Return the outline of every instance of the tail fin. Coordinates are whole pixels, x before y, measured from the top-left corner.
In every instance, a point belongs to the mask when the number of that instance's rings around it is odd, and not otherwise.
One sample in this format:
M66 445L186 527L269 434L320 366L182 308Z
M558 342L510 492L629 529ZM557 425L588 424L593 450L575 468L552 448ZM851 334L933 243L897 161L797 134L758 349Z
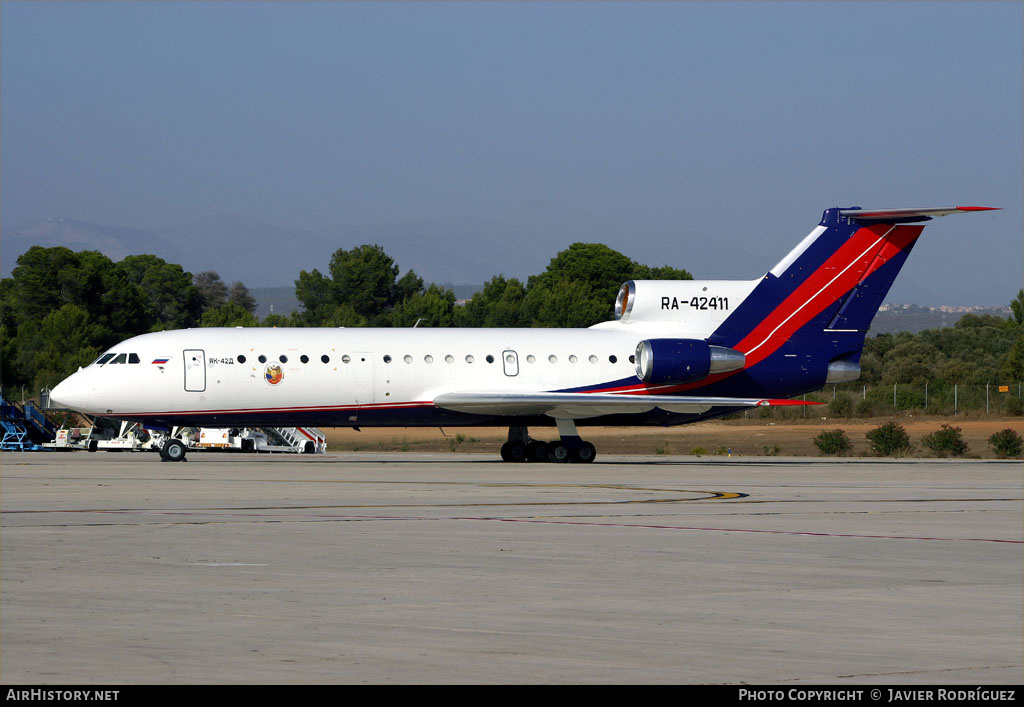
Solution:
M748 368L770 356L793 339L807 336L826 337L832 342L833 359L858 356L868 327L924 227L916 224L947 214L990 209L986 207L948 207L944 208L871 210L831 208L825 211L819 225L767 274L743 302L709 339L711 343L736 349L746 355Z

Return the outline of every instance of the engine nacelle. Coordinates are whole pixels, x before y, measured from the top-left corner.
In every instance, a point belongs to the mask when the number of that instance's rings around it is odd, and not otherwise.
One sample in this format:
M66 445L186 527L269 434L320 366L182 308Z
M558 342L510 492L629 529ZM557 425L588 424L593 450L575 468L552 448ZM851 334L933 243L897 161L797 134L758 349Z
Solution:
M657 385L664 384L679 384L699 381L712 374L737 370L745 366L745 356L741 352L726 347L711 345L706 340L692 339L650 339L639 342L636 349L635 360L637 376L646 383Z
M615 305L615 318L626 326L638 323L669 323L683 327L687 333L712 332L738 307L760 281L661 280L637 280L625 282L620 289Z

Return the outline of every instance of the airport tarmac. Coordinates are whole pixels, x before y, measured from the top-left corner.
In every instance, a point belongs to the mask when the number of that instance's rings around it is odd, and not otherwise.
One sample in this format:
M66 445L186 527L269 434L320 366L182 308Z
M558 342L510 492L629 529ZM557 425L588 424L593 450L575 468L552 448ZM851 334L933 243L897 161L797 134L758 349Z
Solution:
M319 456L191 454L187 464L160 463L155 454L3 453L0 552L0 679L5 683L898 683L1021 683L1024 679L1024 476L1020 462L979 461L690 457L601 457L592 465L504 464L493 455L331 453Z

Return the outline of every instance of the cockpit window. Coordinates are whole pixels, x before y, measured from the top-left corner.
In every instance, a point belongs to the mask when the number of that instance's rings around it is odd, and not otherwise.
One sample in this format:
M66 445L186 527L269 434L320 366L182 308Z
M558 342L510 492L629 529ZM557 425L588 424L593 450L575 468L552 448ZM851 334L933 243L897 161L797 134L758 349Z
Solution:
M135 353L130 353L128 356L128 364L136 364L140 363L140 357Z
M113 353L107 353L100 357L95 363L95 365L103 365L116 355Z
M109 361L111 365L116 364L122 364L126 363L127 358L127 354L123 353L117 355L113 360Z

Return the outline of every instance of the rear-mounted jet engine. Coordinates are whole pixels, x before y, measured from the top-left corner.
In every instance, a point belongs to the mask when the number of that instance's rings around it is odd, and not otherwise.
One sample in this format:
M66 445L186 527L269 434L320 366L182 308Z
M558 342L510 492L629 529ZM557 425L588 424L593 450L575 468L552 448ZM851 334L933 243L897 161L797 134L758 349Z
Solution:
M682 384L701 380L712 374L728 372L744 368L745 354L730 348L713 345L704 340L692 339L651 339L642 341L637 346L635 359L637 376L646 383L657 385L664 384Z

